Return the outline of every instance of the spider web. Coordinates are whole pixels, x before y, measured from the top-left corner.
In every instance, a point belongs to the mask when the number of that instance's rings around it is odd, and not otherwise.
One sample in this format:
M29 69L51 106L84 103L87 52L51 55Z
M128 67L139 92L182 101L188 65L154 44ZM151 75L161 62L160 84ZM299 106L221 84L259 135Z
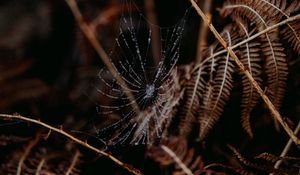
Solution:
M133 1L125 0L122 5L122 15L120 19L119 30L118 36L115 40L115 44L110 54L111 62L118 75L113 75L106 69L102 69L99 73L99 78L103 85L97 90L103 98L102 103L98 107L98 111L101 117L108 119L115 118L114 122L108 126L97 130L97 137L109 146L112 145L128 143L133 145L153 143L158 140L161 136L165 127L172 116L172 112L175 105L179 98L179 94L176 89L177 81L176 64L180 56L180 45L183 34L188 10L185 14L174 26L168 27L160 27L149 22ZM153 29L159 31L160 35L160 49L159 58L153 58L152 49L154 43L152 40ZM122 84L115 79L114 76L120 76L127 85ZM130 93L134 96L134 100L130 99L125 95ZM133 103L137 104L139 109L134 109Z

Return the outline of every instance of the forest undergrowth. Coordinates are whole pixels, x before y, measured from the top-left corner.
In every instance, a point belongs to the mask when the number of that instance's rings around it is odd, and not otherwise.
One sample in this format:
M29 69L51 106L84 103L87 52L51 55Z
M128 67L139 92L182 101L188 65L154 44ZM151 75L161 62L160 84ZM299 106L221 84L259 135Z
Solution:
M0 112L0 174L66 174L170 174L174 175L187 174L271 174L300 174L299 134L300 98L300 64L299 60L300 48L300 3L296 0L226 0L222 1L210 0L203 1L185 0L168 1L140 0L115 0L111 1L77 0L31 1L27 3L17 0L0 2Z

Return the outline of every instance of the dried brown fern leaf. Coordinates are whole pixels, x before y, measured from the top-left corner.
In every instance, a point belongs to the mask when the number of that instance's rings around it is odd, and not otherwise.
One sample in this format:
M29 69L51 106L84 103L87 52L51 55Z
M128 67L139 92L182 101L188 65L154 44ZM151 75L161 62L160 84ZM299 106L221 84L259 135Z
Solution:
M279 175L298 174L299 170L300 170L299 166L300 160L299 158L291 157L278 157L271 154L265 153L261 154L257 156L251 161L250 161L243 157L241 153L238 150L231 146L228 147L233 151L233 152L237 158L242 164L246 168L253 172L256 172L257 174L264 173L269 173ZM286 166L282 166L278 168L274 168L274 163L279 160L281 160L285 161ZM263 162L260 160L264 160Z
M81 171L77 168L80 163L80 152L78 151L75 152L74 156L71 156L70 151L65 149L61 150L56 150L49 147L47 148L43 147L40 138L42 136L37 136L37 137L29 141L28 144L25 144L24 148L15 150L10 154L5 155L6 162L0 167L0 174L14 174L19 175L24 174L28 175L45 174L61 174L76 175Z
M300 166L300 158L294 157L285 156L281 157L268 153L264 153L260 154L259 155L254 157L253 161L257 162L258 163L251 162L242 157L242 155L236 150L235 149L235 154L238 158L240 162L241 162L247 167L252 168L252 171L261 170L259 171L270 173L274 175L281 175L298 174L298 173L300 169L299 164ZM280 162L281 166L277 166L277 165L280 160Z
M201 103L200 101L205 89L206 83L205 79L202 77L206 74L207 74L204 68L200 67L196 72L192 74L190 79L185 88L185 96L186 100L182 106L183 106L181 111L180 118L179 129L180 127L179 133L180 131L179 135L183 137L187 137L190 133L192 129L192 125L197 122L196 121L199 109L200 109Z
M221 15L227 16L230 15L234 20L238 16L244 17L251 21L255 21L255 25L258 31L258 32L274 24L279 22L285 14L289 14L291 8L287 7L287 4L285 0L277 1L273 0L270 2L266 0L262 1L261 0L249 1L241 1L238 0L234 1L226 1L229 2L225 4L221 11ZM279 109L284 92L287 76L287 68L286 57L284 53L283 48L279 42L278 33L277 31L271 31L261 36L261 48L264 55L266 64L265 65L266 71L268 78L268 83L267 87L272 96L271 100L276 108Z
M220 167L225 170L229 170L235 173L243 175L258 174L264 174L269 173L275 175L281 175L298 174L299 170L299 166L295 165L295 161L296 161L300 162L298 158L290 157L278 157L274 155L267 153L263 153L257 156L252 160L251 161L246 159L237 149L231 146L229 146L229 147L234 154L235 156L241 164L242 165L226 165L218 163L214 163L206 166L206 168L207 168L215 170L216 168ZM285 160L285 167L275 168L274 168L273 164L279 160Z
M268 153L262 153L255 157L257 159L262 159L267 161L270 162L274 163L280 160L291 161L298 161L300 164L300 158L296 157L285 156L283 157L278 156Z
M278 111L269 98L264 92L262 89L254 79L249 72L241 62L236 54L233 50L233 48L236 48L241 45L249 41L250 41L250 38L249 40L245 40L234 46L228 46L228 44L225 40L216 29L209 21L203 12L193 0L190 0L191 3L193 7L194 7L198 14L205 22L209 27L212 32L217 39L225 49L225 50L214 55L219 55L225 52L228 52L240 69L247 77L252 83L255 88L259 93L265 103L269 109L273 116L281 125L289 135L296 144L299 145L300 143L299 139L297 138L293 132L286 123ZM279 26L284 24L289 21L293 21L299 17L298 15L295 16L290 18L266 28L252 37L251 35L251 40L257 38L257 37L262 35L270 31L275 29ZM238 6L232 6L228 8L239 8L239 4ZM242 5L242 7L247 7L246 5ZM202 63L203 64L199 64L199 67L204 64Z
M234 19L237 17L244 17L249 19L253 22L258 26L260 27L259 31L267 26L270 26L278 22L280 22L283 17L289 16L294 7L295 7L296 3L295 1L289 4L284 0L227 0L223 6L220 10L222 16L230 16Z
M168 166L175 162L174 161L170 156L163 151L159 145L157 146L148 146L147 153L148 156L152 158L155 162L157 162L162 166ZM162 139L160 144L162 145L166 145L175 152L180 155L185 155L187 151L187 143L186 139L179 139L178 137L172 136L171 137L164 139Z
M280 33L283 37L286 40L291 44L295 52L298 52L296 53L300 54L300 20L296 20L288 24L288 26L284 26L284 27L280 32Z
M249 136L253 137L253 132L252 132L250 119L251 113L253 109L257 103L260 97L258 93L254 88L250 81L249 81L245 75L243 75L242 80L243 87L242 104L242 113L241 120L243 128L244 128L249 135ZM254 41L255 42L246 43L245 45L241 46L240 55L241 61L249 71L258 84L260 85L262 84L262 80L261 75L262 70L260 54L259 43ZM242 32L244 32L244 37L240 36L244 39L249 38L250 34L248 31L247 23L246 25L241 21L237 21L237 23L240 27Z
M187 141L185 138L181 138L172 136L172 137L162 140L161 145L156 147L153 146L148 149L147 154L154 160L161 165L161 166L170 168L173 165L175 165L174 169L171 170L171 174L175 175L192 174L198 175L206 173L208 174L213 172L214 171L204 169L204 163L200 155L196 153L195 149L193 148L189 148Z
M200 140L203 140L210 130L218 120L223 111L225 104L229 100L231 92L233 85L233 78L232 76L235 71L234 66L230 57L228 53L225 55L217 58L216 61L218 65L216 68L215 75L209 75L214 78L212 78L207 87L208 88L205 92L203 100L203 106L201 111L199 114L199 124L200 122L199 136ZM222 34L226 39L229 44L230 45L234 44L238 38L238 36L234 34L231 34L232 26L227 26L222 33Z
M12 174L21 175L23 171L30 171L25 164L25 162L33 148L37 145L40 139L40 138L38 135L37 137L29 141L27 145L25 145L24 149L16 151L10 157L10 158L5 164L1 165L0 173L5 174Z
M249 71L252 76L258 83L260 85L262 84L262 80L261 76L262 72L261 57L260 53L259 42L253 41L239 47L239 53L241 61L244 65ZM242 99L242 103L241 105L242 109L241 122L243 127L250 137L253 137L253 133L251 127L250 116L253 109L257 103L260 97L258 93L254 88L250 81L249 81L245 75L243 75L242 80L243 90ZM248 21L244 20L240 18L236 18L237 29L236 29L242 39L246 39L250 37L251 33L249 30L249 26Z
M228 146L229 148L234 154L238 160L238 161L242 163L242 165L246 167L247 168L251 168L253 172L258 171L271 173L276 172L276 171L272 165L268 164L263 164L250 161L245 158L237 149L232 146L228 145L230 146Z
M48 163L50 160L55 158L58 157L58 154L49 152L46 148L40 147L37 144L36 148L32 149L31 153L29 154L24 163L24 167L25 167L22 173L31 175L36 174L48 174L46 173L53 174L58 174L54 172L56 168L55 168Z
M227 1L224 6L220 11L222 16L226 16L230 15L233 20L237 19L237 17L241 17L245 18L250 21L252 21L252 25L256 26L257 32L259 32L281 21L284 16L287 17L290 13L295 5L295 2L293 2L288 6L286 0L272 0L270 1L266 0L260 1L262 0L246 1L235 0L233 1ZM264 56L265 66L265 70L267 77L267 87L271 101L274 105L277 110L280 108L282 99L284 95L288 71L288 69L285 52L284 53L283 47L279 41L278 30L274 30L264 34L260 36L261 49ZM276 121L276 126L278 126Z
M274 164L274 168L275 168L274 174L278 174L282 173L289 174L297 174L300 170L300 159L299 157L283 156L278 156L268 153L263 153L255 157L255 159L263 160L267 162L268 163Z
M270 98L276 108L279 109L281 105L281 102L285 92L287 76L288 74L288 68L285 51L282 45L279 41L279 36L275 33L267 35L270 37L268 37L262 38L261 48L266 58L265 68L266 70L268 84L267 86Z
M81 162L80 159L80 153L79 151L75 151L73 157L73 151L63 152L60 151L62 150L51 150L51 148L48 148L40 147L32 153L27 159L25 163L26 167L26 172L33 175L36 174L56 174L75 175L79 175L80 171L79 166ZM66 151L68 150L63 150ZM70 154L68 153L71 152Z
M300 30L299 19L286 24L287 25L283 26L282 30L280 30L280 33L283 37L286 40L291 44L295 52L298 52L296 53L300 54ZM299 7L299 2L295 1L292 1L287 9L284 11L278 9L282 15L283 14L286 17L284 18L289 18L291 13L297 8L297 3Z
M96 148L92 146L85 141L83 141L77 138L66 132L60 128L52 127L51 125L44 123L39 120L37 120L30 118L24 117L18 114L11 115L7 114L0 114L0 116L6 120L14 120L23 121L41 126L61 135L64 136L75 143L76 143L97 153L98 155L102 155L106 157L114 162L121 167L125 169L133 174L140 175L141 173L140 171L129 165L122 162L109 153L107 153ZM0 173L1 172L3 171L3 167L1 167L0 169ZM18 158L21 156L17 156ZM63 155L66 157L68 156ZM62 151L65 152L65 150ZM2 174L6 174L4 173L2 173ZM10 164L5 164L8 165Z
M282 159L279 158L281 157L278 157L272 154L267 153L264 153L260 154L254 158L258 159L262 159L267 161L270 162L274 163Z

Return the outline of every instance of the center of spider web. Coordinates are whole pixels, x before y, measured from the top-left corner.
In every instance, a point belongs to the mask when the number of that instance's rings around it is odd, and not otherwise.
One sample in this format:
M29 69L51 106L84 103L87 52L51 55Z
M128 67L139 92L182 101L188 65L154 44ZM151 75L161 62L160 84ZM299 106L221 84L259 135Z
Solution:
M149 85L150 84L146 85L145 93L145 97L143 98L152 98L154 94L155 90L155 86L153 84Z

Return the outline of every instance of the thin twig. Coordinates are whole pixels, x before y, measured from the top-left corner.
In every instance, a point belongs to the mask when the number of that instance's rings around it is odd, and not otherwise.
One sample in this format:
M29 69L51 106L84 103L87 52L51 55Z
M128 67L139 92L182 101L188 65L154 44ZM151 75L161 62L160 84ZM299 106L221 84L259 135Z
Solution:
M251 74L245 67L234 52L233 51L232 47L228 47L228 46L226 42L217 31L214 26L210 23L208 19L203 12L198 6L197 3L193 0L189 0L197 12L198 14L209 27L210 29L221 44L227 51L243 73L244 73L249 80L250 82L260 95L268 107L272 114L275 119L280 123L287 133L295 143L296 145L300 146L300 141L282 118L279 112L278 112L273 104L268 97L260 87Z
M23 167L24 162L30 153L33 147L39 142L40 138L40 137L38 134L35 139L30 142L29 143L26 148L24 153L20 159L18 163L17 171L16 175L21 175L22 169L22 165Z
M43 167L45 163L45 158L43 158L38 165L36 171L35 175L39 175L43 173L41 173Z
M79 160L80 155L80 151L77 150L75 153L75 154L72 159L72 161L66 173L64 174L66 175L70 175L75 167L77 163Z
M240 42L230 47L233 50L242 45L249 42L266 33L281 26L293 21L298 20L300 19L300 14L293 16L286 19L278 23L268 27L261 31ZM195 70L202 66L203 66L203 64L210 60L210 59L227 52L227 50L225 49L215 53L201 62L200 64L196 65L192 72L197 71Z
M291 146L293 141L292 140L291 138L290 138L285 147L280 155L280 157L282 157L286 156L286 155L288 152ZM299 133L300 129L300 122L298 122L298 124L295 130L294 129L294 134L297 135ZM279 160L275 163L274 168L277 169L278 169L282 162L282 160Z
M205 22L202 22L199 28L198 40L196 56L196 63L200 63L203 59L203 51L204 49L207 45L207 36L209 28L208 27ZM210 10L211 12L211 8L212 0L207 0L203 1L200 1L204 3L204 10L203 10L205 14L208 18L209 22L211 21L212 16Z
M135 100L134 96L131 92L126 89L130 89L127 86L127 85L123 79L122 79L117 71L112 64L108 55L103 48L97 39L96 35L95 34L88 24L85 22L83 17L79 9L75 0L65 0L69 6L74 16L78 23L81 30L87 38L103 62L114 77L124 90L124 92L131 102L133 109L136 113L137 114L139 114L139 107Z
M36 124L49 129L59 134L64 136L70 140L74 141L74 142L87 148L95 152L100 155L102 155L106 157L114 162L118 165L122 167L127 170L133 174L137 175L141 175L142 173L138 170L129 165L126 164L114 157L110 154L100 150L77 138L66 132L61 129L57 128L42 122L41 121L25 117L18 115L0 114L0 117L6 119L13 119L21 121L23 121Z
M187 175L193 175L192 171L187 167L175 153L170 149L167 146L163 145L161 147L169 156L173 158L173 159L179 166Z

